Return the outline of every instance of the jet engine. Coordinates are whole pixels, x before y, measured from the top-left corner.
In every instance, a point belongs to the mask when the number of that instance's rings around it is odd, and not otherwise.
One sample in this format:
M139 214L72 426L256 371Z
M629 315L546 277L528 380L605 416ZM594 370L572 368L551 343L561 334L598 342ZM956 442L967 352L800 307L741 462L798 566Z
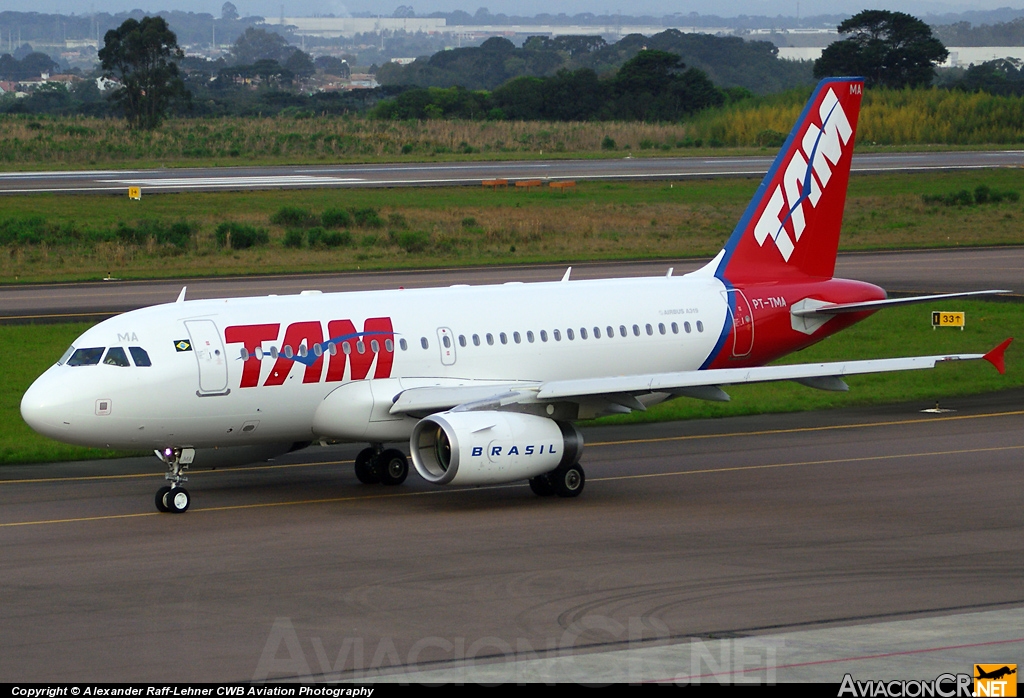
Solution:
M502 483L527 479L577 463L583 446L583 437L573 424L522 413L490 411L442 412L425 418L414 426L410 441L411 456L416 469L423 478L433 484L481 485Z

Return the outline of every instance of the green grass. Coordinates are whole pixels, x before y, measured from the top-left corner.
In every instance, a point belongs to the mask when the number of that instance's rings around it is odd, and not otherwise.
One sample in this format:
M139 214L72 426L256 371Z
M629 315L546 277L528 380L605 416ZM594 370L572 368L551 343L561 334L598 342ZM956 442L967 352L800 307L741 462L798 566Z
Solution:
M1007 374L999 375L987 362L951 363L929 370L850 377L850 393L826 393L790 383L727 387L734 400L729 403L714 403L682 398L630 415L599 420L605 423L644 422L805 410L917 400L928 405L958 395L983 393L1024 385L1024 364L1020 360L1024 334L1024 304L952 300L939 306L925 305L888 309L798 354L787 357L788 362L810 362L988 351L1009 335L1022 340L1010 346L1006 356ZM51 365L88 324L0 326L0 350L5 358L5 370L0 381L0 464L43 462L108 457L125 454L60 444L32 432L19 416L20 398L33 380ZM930 329L930 311L936 309L966 311L966 330Z
M183 277L528 263L711 256L721 247L759 184L755 178L642 183L580 182L574 192L491 190L480 187L309 190L224 193L143 194L142 201L129 201L126 196L37 195L0 198L0 225L38 217L54 230L72 226L91 234L80 236L93 242L7 245L0 259L0 283L97 279L110 273L121 278ZM925 204L922 195L942 195L983 185L998 191L1018 191L1023 187L1019 169L998 169L973 172L866 175L852 177L841 240L842 250L898 249L1020 244L1024 204L1017 202L964 206ZM290 224L277 215L283 207L301 209L317 219L327 210L377 209L384 224L382 228L350 227L352 243L324 249L307 245L284 245ZM186 250L127 242L116 234L121 224L142 230L181 222L198 232ZM216 244L216 228L226 223L268 229L270 244L243 250L222 250ZM424 244L402 245L405 233L413 234Z

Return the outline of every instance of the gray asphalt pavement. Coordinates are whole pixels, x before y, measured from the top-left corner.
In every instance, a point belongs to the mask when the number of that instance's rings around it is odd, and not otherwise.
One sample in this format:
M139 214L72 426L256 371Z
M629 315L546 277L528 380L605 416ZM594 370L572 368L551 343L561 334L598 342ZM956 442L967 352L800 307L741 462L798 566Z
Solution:
M117 170L18 172L0 173L0 194L51 193L126 193L128 187L139 186L144 193L195 191L234 191L263 189L480 185L481 181L499 178L511 180L602 180L675 179L764 175L774 158L774 152L769 156L703 158L658 158L630 157L608 159L346 165L324 165L252 167L181 168L158 170ZM854 155L852 172L911 172L933 170L963 170L1024 166L1024 150L915 153L879 153Z
M468 680L494 679L496 667L514 680L711 681L745 663L759 681L809 679L837 682L851 669L858 680L918 678L921 671L971 671L966 661L1013 661L1021 656L1020 608L1024 607L1024 468L1024 390L942 402L957 412L921 414L931 403L587 430L586 490L579 499L537 498L523 485L462 489L432 488L414 475L399 489L359 485L351 469L352 447L311 448L264 466L193 473L193 509L183 515L157 515L151 499L162 478L156 459L0 468L0 681L241 681L264 678L401 680L411 670L414 679L451 681L469 666Z
M544 281L562 278L566 265L519 266L445 269L417 271L358 272L334 274L124 282L119 281L15 286L0 286L0 323L100 317L145 306L174 301L183 286L188 286L187 297L193 299L298 293L311 288L326 292L437 286L456 284L490 284L508 281ZM893 293L936 293L1004 288L1024 294L1024 247L980 249L839 254L836 276L872 282ZM708 260L685 260L573 264L572 279L606 278L664 274L672 266L678 275L698 268Z

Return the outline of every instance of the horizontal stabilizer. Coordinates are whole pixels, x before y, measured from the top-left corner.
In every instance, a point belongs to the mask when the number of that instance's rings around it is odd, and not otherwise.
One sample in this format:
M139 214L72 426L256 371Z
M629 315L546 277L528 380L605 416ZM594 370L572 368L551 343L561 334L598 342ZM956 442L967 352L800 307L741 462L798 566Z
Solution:
M792 309L791 314L798 317L806 317L878 310L883 308L942 300L977 296L996 295L1012 293L1008 290L985 290L968 292L919 296L840 304L825 304L814 307L810 306Z

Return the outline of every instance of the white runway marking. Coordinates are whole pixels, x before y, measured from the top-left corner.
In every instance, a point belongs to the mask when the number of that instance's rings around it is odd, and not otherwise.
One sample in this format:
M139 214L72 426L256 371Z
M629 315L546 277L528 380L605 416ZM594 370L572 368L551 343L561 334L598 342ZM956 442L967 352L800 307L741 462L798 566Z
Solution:
M106 183L115 183L138 186L147 188L196 187L214 187L223 186L228 187L243 186L305 186L321 184L354 183L364 181L359 178L350 178L319 176L295 175L281 175L276 176L216 177L195 177L144 179L123 179L97 180Z

